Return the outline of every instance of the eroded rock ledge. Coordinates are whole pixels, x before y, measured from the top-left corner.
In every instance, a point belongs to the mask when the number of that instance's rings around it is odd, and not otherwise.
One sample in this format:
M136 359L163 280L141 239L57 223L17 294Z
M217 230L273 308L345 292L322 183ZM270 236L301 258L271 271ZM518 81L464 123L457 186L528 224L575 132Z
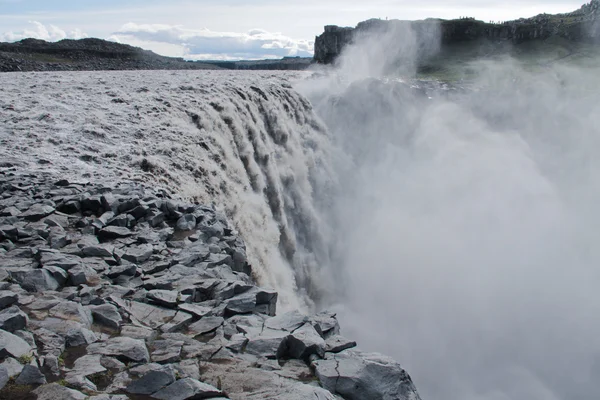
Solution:
M277 292L254 285L243 239L237 236L224 217L210 207L175 201L168 192L136 183L104 184L68 182L50 174L30 173L11 167L0 170L0 399L162 399L177 400L206 398L223 399L420 399L410 377L395 361L377 354L367 354L355 349L356 343L341 336L335 313L325 312L307 316L295 311L276 316Z

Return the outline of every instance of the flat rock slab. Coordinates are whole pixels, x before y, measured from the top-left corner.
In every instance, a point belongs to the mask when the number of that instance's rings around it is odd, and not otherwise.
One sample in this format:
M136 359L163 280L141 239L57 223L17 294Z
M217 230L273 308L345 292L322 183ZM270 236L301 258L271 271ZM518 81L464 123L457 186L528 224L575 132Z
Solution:
M224 319L221 317L203 317L198 321L190 325L188 328L189 331L196 335L205 334L213 331L219 327L224 324Z
M32 351L32 347L24 340L17 336L9 332L0 329L0 358L11 357L18 358L22 356L27 355Z
M37 396L37 400L83 400L87 398L87 396L80 392L72 389L70 389L56 383L45 385L39 387L32 392L34 394Z
M122 322L122 317L118 311L117 307L111 304L104 304L96 306L88 306L93 316L94 322L112 329L118 330Z
M113 356L120 360L122 360L137 362L148 362L150 357L144 341L127 337L115 337L117 338L112 338L105 342L92 344L87 347L88 354L97 354Z
M185 378L177 381L165 388L152 395L151 397L160 400L186 400L195 399L212 398L223 395L221 391L213 386L191 378Z
M98 237L104 240L109 240L129 237L133 235L132 231L125 227L113 226L109 226L102 229L98 232Z
M326 345L325 350L326 352L337 353L341 352L341 351L356 347L357 343L344 337L340 335L333 335L326 340Z
M54 207L37 203L32 206L26 211L20 215L23 218L30 221L37 221L51 214L55 211Z

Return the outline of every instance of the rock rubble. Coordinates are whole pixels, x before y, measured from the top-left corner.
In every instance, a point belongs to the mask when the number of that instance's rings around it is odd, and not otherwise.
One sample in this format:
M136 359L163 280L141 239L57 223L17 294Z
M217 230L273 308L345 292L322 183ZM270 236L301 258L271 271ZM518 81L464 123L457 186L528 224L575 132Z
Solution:
M277 292L254 285L244 242L214 208L175 201L168 192L136 183L109 183L69 182L49 174L23 172L14 167L0 170L0 377L0 398L5 399L197 399L202 398L225 399L420 399L410 378L396 362L381 356L362 353L353 349L356 343L341 336L335 314L328 312L307 316L295 311L276 316Z

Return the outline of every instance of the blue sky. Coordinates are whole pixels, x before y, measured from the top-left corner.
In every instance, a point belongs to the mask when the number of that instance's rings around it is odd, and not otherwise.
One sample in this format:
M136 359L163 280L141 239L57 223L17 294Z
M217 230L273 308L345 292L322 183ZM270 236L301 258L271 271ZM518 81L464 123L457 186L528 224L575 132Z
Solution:
M571 11L583 4L584 0L504 0L430 0L423 2L408 0L259 0L252 1L234 0L41 0L0 0L0 41L13 41L30 36L48 40L59 40L63 38L100 37L151 49L161 54L196 59L278 58L284 56L311 56L314 36L321 33L324 25L331 24L350 26L369 18L421 19L429 17L454 18L467 15L486 20L503 20L535 15L542 12L553 13Z

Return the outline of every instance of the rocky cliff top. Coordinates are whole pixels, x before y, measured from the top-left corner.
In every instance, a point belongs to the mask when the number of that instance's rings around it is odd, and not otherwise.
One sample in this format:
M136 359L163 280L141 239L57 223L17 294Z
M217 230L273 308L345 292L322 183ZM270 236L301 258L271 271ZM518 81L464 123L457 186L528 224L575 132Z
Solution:
M354 28L330 25L324 27L324 33L316 37L315 42L314 62L327 64L333 62L341 53L344 47L353 42L357 35L390 28L396 25L408 25L418 34L433 27L439 27L442 45L448 45L469 41L484 40L492 42L510 42L517 45L529 41L544 40L554 36L578 42L596 42L600 37L600 0L593 0L574 12L554 15L543 14L530 18L521 18L517 20L500 22L486 22L467 17L454 20L430 19L415 21L388 20L372 19L361 22Z

